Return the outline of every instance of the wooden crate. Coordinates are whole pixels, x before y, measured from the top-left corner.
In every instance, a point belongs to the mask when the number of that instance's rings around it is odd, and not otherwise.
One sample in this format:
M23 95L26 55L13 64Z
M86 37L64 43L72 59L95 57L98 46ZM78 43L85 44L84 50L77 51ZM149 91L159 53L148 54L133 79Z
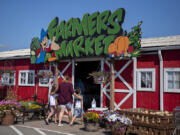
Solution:
M119 112L121 115L125 115L125 116L130 118L132 121L132 126L128 128L128 132L130 133L134 133L140 135L172 135L174 130L174 124L173 113L165 111L165 112L154 110L145 109L141 108L136 108L138 109L127 109L119 110Z

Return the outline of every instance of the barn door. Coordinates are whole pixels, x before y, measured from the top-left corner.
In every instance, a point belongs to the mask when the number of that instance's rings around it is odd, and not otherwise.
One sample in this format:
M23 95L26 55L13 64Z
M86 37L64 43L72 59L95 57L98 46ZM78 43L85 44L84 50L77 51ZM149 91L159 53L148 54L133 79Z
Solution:
M126 60L116 60L114 65L115 73L115 88L114 101L115 110L119 109L130 108L136 108L136 84L135 80L136 76L136 73L134 73L136 68L135 67L136 63L135 62L136 59L130 59ZM109 107L110 105L110 80L108 83L104 84L101 85L101 96L102 106L100 107L105 107L105 106ZM110 72L110 61L107 60L103 60L101 63L101 69L106 71Z

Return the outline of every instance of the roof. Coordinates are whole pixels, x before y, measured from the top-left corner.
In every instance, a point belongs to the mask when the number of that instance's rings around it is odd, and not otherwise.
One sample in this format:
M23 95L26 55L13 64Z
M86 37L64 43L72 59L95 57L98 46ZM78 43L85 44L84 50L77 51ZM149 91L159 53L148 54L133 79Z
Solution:
M0 52L0 59L9 59L13 58L14 59L23 58L30 57L30 49L21 49L19 50L14 50L8 51Z
M180 35L178 35L176 36L159 37L157 38L145 38L141 40L141 50L144 51L152 51L162 49L160 50L175 49L180 49ZM0 52L0 59L13 59L11 58L15 59L24 58L30 57L30 49L23 49L19 50L16 50Z
M169 36L165 37L153 38L145 38L141 40L141 46L142 48L146 47L161 46L177 45L180 45L180 35L176 36Z

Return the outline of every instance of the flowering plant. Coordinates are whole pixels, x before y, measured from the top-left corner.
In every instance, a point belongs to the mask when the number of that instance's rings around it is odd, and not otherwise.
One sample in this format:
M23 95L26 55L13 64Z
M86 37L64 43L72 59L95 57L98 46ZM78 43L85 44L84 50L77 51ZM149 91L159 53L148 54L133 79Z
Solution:
M41 106L35 101L21 101L21 105L26 109L41 109L43 107Z
M103 111L103 116L102 116L105 121L107 121L108 127L111 128L115 129L120 131L121 130L132 124L132 122L129 118L119 114L117 111L113 111L109 110L104 112Z
M99 121L101 118L99 114L100 113L98 113L94 111L88 111L84 113L83 116L84 122L88 122L95 123L99 122Z
M96 84L105 83L109 80L110 74L109 73L104 71L105 72L98 71L100 72L93 72L89 74L90 78L92 76L94 80L94 81Z
M53 77L53 75L52 71L48 70L41 70L43 71L39 71L36 76L36 77L43 78L49 78Z
M16 116L20 116L21 115L19 109L20 111L21 105L21 103L14 100L3 100L1 101L0 102L0 117L1 117L7 113L5 112L10 112Z

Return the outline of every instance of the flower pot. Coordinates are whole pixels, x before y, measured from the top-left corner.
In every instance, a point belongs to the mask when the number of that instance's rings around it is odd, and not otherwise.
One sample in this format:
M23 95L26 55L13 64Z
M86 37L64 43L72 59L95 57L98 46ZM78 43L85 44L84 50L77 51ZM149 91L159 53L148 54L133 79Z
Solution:
M11 111L6 112L5 114L2 118L2 125L13 125L14 123L14 118L15 118L13 114L12 115Z
M99 127L99 123L91 123L85 122L84 124L86 132L87 131L93 132L98 131Z
M112 133L112 135L125 135L126 129L126 127L123 127L119 129L120 130L113 128L111 129Z

